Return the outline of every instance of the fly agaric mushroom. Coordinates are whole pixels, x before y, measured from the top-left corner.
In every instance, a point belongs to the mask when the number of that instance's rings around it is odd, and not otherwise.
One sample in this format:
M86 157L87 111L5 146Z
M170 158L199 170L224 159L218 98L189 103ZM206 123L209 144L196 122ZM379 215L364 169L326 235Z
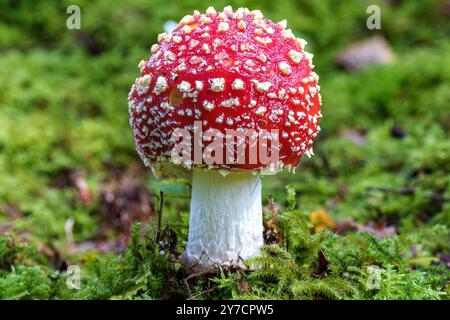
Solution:
M284 168L295 169L302 155L313 156L312 145L318 133L321 101L317 74L313 72L312 55L304 51L305 41L295 37L290 29L286 29L286 21L276 23L264 18L259 10L251 11L242 7L235 11L229 6L219 13L210 6L204 15L197 11L184 17L173 31L158 35L158 44L152 45L150 58L139 63L140 73L129 94L130 121L138 153L146 165L151 167L156 176L165 177L183 175L191 179L192 189L189 236L184 259L193 264L206 257L200 264L221 263L238 263L243 259L256 256L263 241L261 193L261 175L275 173ZM261 147L270 145L270 155L277 155L267 163L250 152L237 162L236 158L238 146L248 150L256 144ZM201 148L199 160L195 150L182 151L184 161L174 156L174 151L178 145L177 132L188 136L185 141ZM230 132L238 135L238 141L229 140ZM262 132L275 141L264 140ZM200 127L204 136L195 134ZM240 140L239 134L247 134Z

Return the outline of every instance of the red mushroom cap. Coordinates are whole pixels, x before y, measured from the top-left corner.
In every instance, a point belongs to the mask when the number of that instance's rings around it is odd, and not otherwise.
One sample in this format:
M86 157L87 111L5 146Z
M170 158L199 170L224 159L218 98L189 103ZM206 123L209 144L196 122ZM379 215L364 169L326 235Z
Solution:
M139 65L141 73L132 87L129 97L130 122L139 154L146 164L150 165L163 161L171 161L171 152L175 144L171 137L176 129L185 129L193 135L194 122L201 123L203 132L217 128L225 137L227 129L241 130L253 129L259 132L263 130L278 130L279 137L277 170L285 166L292 168L297 166L302 155L312 156L312 144L320 129L319 125L321 97L319 93L318 76L313 72L312 55L304 51L305 41L295 37L290 29L286 29L286 22L275 23L263 17L260 11L252 11L242 8L234 11L228 6L220 13L209 7L205 15L198 12L184 17L172 32L159 34L158 43L152 46L149 61L142 61ZM254 163L208 164L212 168L262 171L273 165L258 161ZM204 166L204 161L192 165Z

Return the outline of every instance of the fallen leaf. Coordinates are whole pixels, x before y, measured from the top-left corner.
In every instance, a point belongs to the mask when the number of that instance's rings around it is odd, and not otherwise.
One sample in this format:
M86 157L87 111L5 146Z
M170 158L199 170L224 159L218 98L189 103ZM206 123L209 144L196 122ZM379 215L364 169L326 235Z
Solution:
M241 277L240 276L237 280L237 288L240 293L251 292L252 288L251 286L245 278Z
M282 210L282 206L273 200L272 196L269 196L269 200L267 205L263 207L263 214L271 216L263 222L264 228L263 235L265 244L276 244L274 243L281 244L283 241L281 235L279 231L279 223L277 217L278 213Z
M440 4L439 9L439 11L443 16L450 17L450 1L444 1Z
M329 229L333 229L335 228L335 224L334 222L325 209L320 209L311 213L309 217L311 223L313 224L314 228L314 232L318 233L322 231L327 228Z
M164 251L164 252L168 252L176 256L178 255L177 247L178 239L178 238L174 230L167 226L164 229L160 234L159 237L159 243L160 249Z
M10 231L13 227L13 225L9 223L4 223L0 224L0 234L3 234Z
M18 219L23 217L23 216L20 210L15 205L9 204L5 204L2 209L3 212L10 217L14 219Z
M346 130L343 132L343 136L353 143L359 146L364 146L366 141L363 133L357 130Z
M450 254L447 254L442 253L438 254L438 256L441 262L442 262L448 267L446 268L450 268Z
M83 176L80 172L76 171L72 171L70 175L72 182L75 187L78 196L84 205L86 205L90 203L91 199L91 193L87 184Z
M351 218L347 218L342 220L337 223L336 232L338 234L343 235L349 231L359 231L366 232L379 238L384 238L384 237L396 235L396 230L395 226L391 225L392 226L387 226L384 220L377 222L370 222L365 225L361 225L359 224Z
M109 252L116 253L121 253L125 251L127 247L128 240L124 237L119 237L118 239L112 240L101 241L97 240L89 240L79 243L74 243L70 246L70 250L71 254L79 254L93 251L97 251L101 253Z
M337 64L342 66L349 70L353 71L362 69L368 65L381 64L386 64L391 63L394 59L394 53L384 38L380 36L375 36L369 39L352 44L339 53L336 59Z
M145 176L146 170L141 164L132 167L125 171L115 168L110 169L111 172L115 172L115 176L109 182L101 184L100 193L100 199L101 225L99 233L100 237L106 237L112 229L129 239L131 227L137 221L146 221L154 214L153 209L153 197L151 193L145 185Z
M318 272L313 275L318 278L322 278L326 273L328 271L329 261L326 257L322 250L319 250L318 255L318 259L319 267Z

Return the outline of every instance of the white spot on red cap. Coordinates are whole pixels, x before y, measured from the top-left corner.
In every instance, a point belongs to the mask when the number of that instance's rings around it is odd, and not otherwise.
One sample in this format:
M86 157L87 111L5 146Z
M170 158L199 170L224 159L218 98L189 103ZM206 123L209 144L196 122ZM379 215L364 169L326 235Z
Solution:
M255 17L253 18L260 19L264 18L264 17L261 11L259 10L252 10L250 13Z
M247 26L245 22L243 21L239 21L237 25L238 29L242 31L246 29Z
M283 19L285 20L283 20L279 22L278 21L278 25L282 27L284 30L287 26L287 20Z
M200 91L204 89L203 88L204 86L202 81L196 80L195 83L196 89Z
M288 55L291 61L295 64L299 64L301 60L302 56L302 53L298 51L294 50L291 49L288 53Z
M216 118L216 122L219 123L223 123L224 115L225 114L222 114Z
M215 107L214 103L210 102L206 100L203 102L203 106L206 110L211 111Z
M140 69L143 69L145 66L147 62L146 60L141 60L138 65L139 70Z
M255 67L256 65L254 61L250 59L249 59L245 61L245 65L251 68Z
M212 16L216 15L217 13L215 9L213 8L215 7L211 7L211 6L207 8L206 13L207 15Z
M208 24L212 23L212 19L209 17L202 15L199 20L199 21L203 23Z
M198 40L192 39L189 44L189 46L191 49L196 47L200 42Z
M157 44L153 44L151 47L151 53L155 53L159 48L159 45Z
M139 95L143 95L144 94L148 91L152 76L148 74L145 75L137 79L136 88L137 91Z
M210 79L211 90L215 92L220 92L224 90L225 83L225 79L223 78L212 78L214 79Z
M153 92L154 93L157 95L159 95L167 90L168 86L167 80L165 77L161 76L159 76L155 85Z
M157 39L158 43L160 43L165 40L166 40L167 36L167 33L159 33Z
M182 39L182 37L180 36L174 36L172 39L173 42L177 44L181 43Z
M171 61L174 61L176 57L174 53L170 51L165 51L164 54L164 58Z
M267 61L267 56L264 54L262 53L258 55L258 59L263 63L266 63Z
M244 82L240 79L235 79L232 84L232 89L235 90L240 90L244 89Z
M307 45L307 41L303 39L299 38L296 38L296 41L299 47L303 50L305 49L303 48Z
M202 63L204 60L201 58L197 56L192 56L189 61L192 65L196 65Z
M202 46L202 50L206 53L210 53L211 51L207 43L204 43Z
M182 81L177 87L180 91L181 92L187 92L191 91L191 85L190 83L186 81Z
M228 17L226 13L224 12L219 12L217 16L218 19L221 20L226 20Z
M239 102L239 98L232 98L222 101L220 105L227 108L232 107L238 106L240 104Z
M256 35L255 40L258 42L262 44L267 45L271 43L272 43L272 38L268 37L261 37L257 36Z
M190 15L187 15L185 16L181 19L179 24L182 25L190 24L194 22L195 21L194 17Z
M286 75L290 75L292 72L291 66L286 62L285 61L281 61L278 66L281 73L281 74Z
M172 106L167 102L163 102L162 104L161 102L161 106L163 109L172 110L175 108Z
M233 12L232 6L228 5L229 6L225 6L223 10L224 13L229 14L231 15Z
M255 114L260 115L264 114L267 110L267 108L263 106L258 107L255 111Z
M256 85L256 90L260 92L265 92L265 91L269 90L272 85L272 83L267 81L265 82L258 82Z
M186 25L184 25L181 29L181 31L186 34L192 33L191 32L192 30L190 26Z
M285 29L281 31L282 35L285 39L295 39L295 37L291 29Z
M225 32L229 30L230 28L229 24L226 22L220 22L218 26L218 32Z

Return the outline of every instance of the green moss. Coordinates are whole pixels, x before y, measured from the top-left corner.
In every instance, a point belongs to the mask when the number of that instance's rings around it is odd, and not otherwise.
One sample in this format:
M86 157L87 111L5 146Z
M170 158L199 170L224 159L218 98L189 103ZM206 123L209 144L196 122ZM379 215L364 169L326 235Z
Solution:
M422 232L413 237L391 237L380 240L366 233L354 233L344 236L338 236L330 232L314 233L307 214L295 208L295 193L288 189L289 208L278 215L280 223L277 227L285 239L282 245L268 245L262 248L260 256L245 262L248 268L235 271L227 269L207 270L202 273L191 272L183 268L174 254L166 250L163 239L158 242L156 229L148 224L144 232L141 224L136 225L132 234L132 241L126 253L120 256L105 256L92 259L82 264L82 283L80 291L69 290L63 286L68 277L64 271L56 276L39 265L27 266L15 259L24 248L15 246L9 238L0 238L0 262L10 270L0 282L0 297L12 299L46 299L50 298L95 299L150 299L192 297L199 299L353 299L437 299L446 297L445 284L450 276L450 271L442 266L421 266L407 254L408 245L426 239L434 245L425 242L419 255L435 253L436 246L427 235L431 233L436 237L449 235L449 230L443 225L437 226L432 230ZM376 286L372 285L373 281L378 281Z

